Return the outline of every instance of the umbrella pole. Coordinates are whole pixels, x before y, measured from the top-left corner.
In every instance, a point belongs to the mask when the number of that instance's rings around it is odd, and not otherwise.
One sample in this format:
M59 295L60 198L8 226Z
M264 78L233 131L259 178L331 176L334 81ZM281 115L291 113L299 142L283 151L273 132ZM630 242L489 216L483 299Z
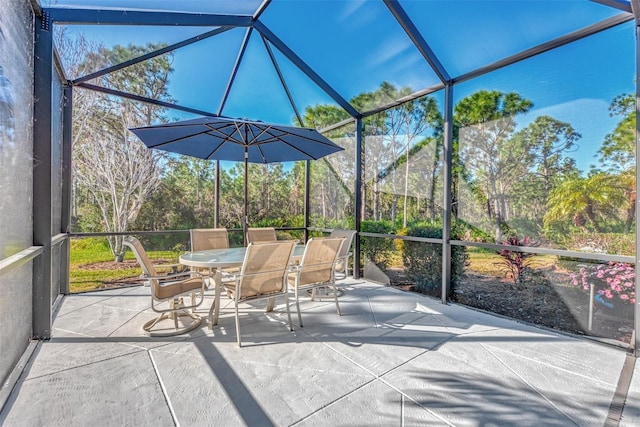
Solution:
M220 161L216 159L215 168L216 166L215 173L215 203L214 220L214 224L215 228L219 228L220 208Z
M245 168L244 173L245 177L244 182L244 208L243 229L243 234L244 244L246 247L248 243L247 240L248 216L248 147L245 147L244 160L244 164Z

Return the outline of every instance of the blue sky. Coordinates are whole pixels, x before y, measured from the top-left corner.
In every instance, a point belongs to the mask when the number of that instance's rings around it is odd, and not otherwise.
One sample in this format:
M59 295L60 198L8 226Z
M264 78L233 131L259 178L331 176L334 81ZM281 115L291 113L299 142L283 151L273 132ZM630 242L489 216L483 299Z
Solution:
M374 91L384 80L418 91L439 81L381 1L308 1L274 0L262 18L265 24L347 100L362 92ZM596 153L605 135L611 132L619 119L609 117L607 108L614 96L634 91L635 60L633 24L629 23L556 50L548 52L493 73L454 86L455 101L480 89L517 92L535 104L531 114L517 118L520 128L545 113L570 124L584 137L578 142L580 150L574 154L580 168L585 171L594 162ZM400 0L451 77L459 75L621 12L586 0L458 1L454 12L450 2ZM177 51L174 55L174 72L170 84L171 95L183 105L216 112L245 29L235 29L226 33ZM261 39L254 33L223 114L289 124L294 115L280 86ZM107 45L154 42L173 43L209 30L200 28L117 28L84 26L75 29ZM276 57L298 107L334 102L276 50ZM224 7L238 8L259 2L222 2ZM175 2L145 2L166 9L176 9ZM209 10L216 2L185 3L187 11L206 3ZM171 117L179 119L188 117L177 113ZM127 2L108 3L114 7Z

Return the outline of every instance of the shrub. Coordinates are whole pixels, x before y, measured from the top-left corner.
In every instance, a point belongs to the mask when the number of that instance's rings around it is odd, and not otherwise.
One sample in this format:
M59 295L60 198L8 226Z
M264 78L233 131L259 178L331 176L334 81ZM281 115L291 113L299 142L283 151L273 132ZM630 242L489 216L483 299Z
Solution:
M524 284L523 273L531 268L531 258L536 254L515 251L504 249L497 252L502 258L505 265L510 273L515 284ZM520 241L517 236L513 236L503 242L504 245L517 246L539 246L539 242L533 242L526 236Z
M393 239L361 236L361 250L362 254L370 259L380 268L384 270L389 265L394 248L394 243ZM390 221L362 221L361 226L361 231L365 232L385 234L395 234L394 227Z
M512 230L516 230L518 234L523 235L536 236L540 236L542 232L542 226L541 221L528 219L524 218L514 218L509 221L509 225Z
M355 229L355 224L353 216L350 216L339 219L322 217L322 216L311 214L310 217L310 223L312 227L321 228L332 229L336 228L345 229ZM304 223L302 220L302 224Z
M476 226L463 220L459 219L455 222L454 226L457 231L457 239L468 241L477 242L494 242L493 236Z
M635 284L635 271L633 265L623 263L609 262L610 263L580 268L578 274L571 274L572 284L580 287L588 293L590 290L590 284L594 285L596 293L607 299L632 305L636 303Z
M635 234L603 233L574 233L565 236L561 239L561 243L569 250L595 252L599 252L611 254L634 256L635 252Z
M422 242L407 241L403 245L403 260L406 274L415 281L417 290L423 293L431 295L439 295L442 283L442 245ZM455 286L461 280L468 257L465 246L451 246L451 281L450 292L447 298L453 297ZM442 239L442 228L430 225L410 227L405 234L409 236ZM458 236L455 226L452 232L452 239Z

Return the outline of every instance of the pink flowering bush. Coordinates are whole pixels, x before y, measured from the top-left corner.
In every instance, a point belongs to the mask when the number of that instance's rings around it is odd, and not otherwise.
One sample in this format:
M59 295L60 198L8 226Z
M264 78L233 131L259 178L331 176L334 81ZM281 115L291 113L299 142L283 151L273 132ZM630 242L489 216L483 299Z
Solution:
M577 274L571 274L572 283L588 292L592 283L595 287L595 291L604 298L615 302L620 301L626 304L636 304L635 283L635 270L633 265L622 263L610 262L608 263L595 266L585 267L581 267Z

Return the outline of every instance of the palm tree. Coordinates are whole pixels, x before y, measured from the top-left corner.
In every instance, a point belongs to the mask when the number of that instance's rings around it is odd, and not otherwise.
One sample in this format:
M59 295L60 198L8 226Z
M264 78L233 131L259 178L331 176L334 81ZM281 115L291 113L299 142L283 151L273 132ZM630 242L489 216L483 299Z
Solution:
M621 207L626 205L627 198L625 197L624 188L620 185L618 177L604 173L596 173L586 178L580 177L569 178L563 182L551 192L547 206L548 210L544 217L545 226L548 226L550 222L560 220L572 220L573 225L585 229L589 223L597 232L602 232L602 220L614 218L619 218Z

